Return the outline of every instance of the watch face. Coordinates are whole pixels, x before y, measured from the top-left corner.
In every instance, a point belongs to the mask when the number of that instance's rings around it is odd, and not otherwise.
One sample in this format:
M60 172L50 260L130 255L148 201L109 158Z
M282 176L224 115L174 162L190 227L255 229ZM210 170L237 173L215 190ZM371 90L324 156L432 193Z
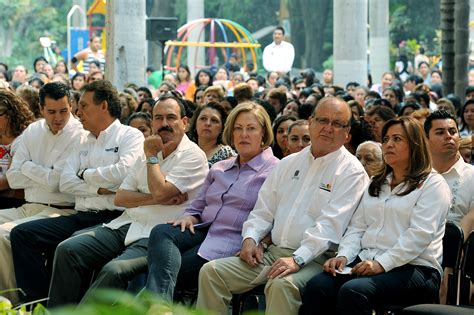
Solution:
M147 159L147 163L152 164L157 164L159 163L159 159L155 156L152 156Z

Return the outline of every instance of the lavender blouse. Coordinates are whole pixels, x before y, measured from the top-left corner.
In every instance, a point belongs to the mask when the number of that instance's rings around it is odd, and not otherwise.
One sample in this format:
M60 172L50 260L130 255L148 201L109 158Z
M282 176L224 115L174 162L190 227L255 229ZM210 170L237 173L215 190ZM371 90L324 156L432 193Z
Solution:
M197 216L201 223L194 226L197 228L209 226L208 234L199 249L198 255L209 261L215 259L232 256L240 249L242 238L241 233L243 224L256 202L258 193L261 186L274 167L280 161L273 155L272 148L268 148L248 162L240 165L237 157L215 163L208 174L200 192L189 208L185 210L185 215Z

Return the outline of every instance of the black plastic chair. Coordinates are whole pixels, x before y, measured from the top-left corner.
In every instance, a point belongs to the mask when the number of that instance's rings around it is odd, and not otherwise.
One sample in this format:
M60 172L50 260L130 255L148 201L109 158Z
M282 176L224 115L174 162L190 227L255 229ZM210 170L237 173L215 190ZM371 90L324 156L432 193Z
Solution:
M245 305L249 297L254 297L258 304L254 306L257 306L259 310L264 311L266 302L264 293L265 285L260 285L249 291L239 294L234 294L231 302L232 310L232 315L239 315L243 313Z
M447 304L453 305L457 305L458 293L459 276L464 238L462 229L455 223L450 221L446 223L445 230L445 234L443 238L443 255L442 268L453 268L453 273L448 275ZM382 315L386 313L392 314L396 314L409 305L382 305L376 309L376 315ZM432 301L432 303L440 303L437 299L436 301Z
M469 305L471 296L470 293L470 288L471 284L474 280L474 231L471 232L465 244L464 249L464 255L462 261L461 267L460 294L460 305Z

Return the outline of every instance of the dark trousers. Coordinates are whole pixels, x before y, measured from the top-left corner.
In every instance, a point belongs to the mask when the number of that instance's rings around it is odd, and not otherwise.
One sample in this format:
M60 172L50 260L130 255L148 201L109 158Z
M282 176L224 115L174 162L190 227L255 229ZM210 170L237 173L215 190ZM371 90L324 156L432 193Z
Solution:
M146 259L148 239L141 239L125 246L124 241L131 224L127 224L117 229L110 229L102 226L68 239L58 245L55 254L48 306L53 307L66 304L74 304L79 302L89 286L93 273L97 272L96 278L85 295L84 301L93 295L93 288L108 288L125 289L129 282L136 274L147 271L147 259Z
M73 215L42 219L21 224L12 229L10 236L15 273L18 287L22 288L26 294L25 301L31 301L47 297L51 274L51 267L55 249L58 244L72 235L75 231L99 224L107 222L119 216L123 212L115 210L105 210L97 212L79 212Z
M147 290L160 294L165 300L172 301L174 292L178 282L187 288L197 288L198 277L200 268L208 261L197 255L198 250L207 235L207 229L195 229L195 234L193 234L187 229L182 233L180 227L174 227L168 224L162 224L156 226L152 231L150 235L148 253L148 266L149 272L146 287Z
M372 310L382 305L410 305L424 303L431 303L436 301L440 284L440 275L438 271L429 267L410 265L405 265L387 272L373 276L359 277L348 275L340 275L334 276L325 272L317 275L308 282L302 298L303 305L300 309L300 314L304 315L311 314L356 314L372 315Z

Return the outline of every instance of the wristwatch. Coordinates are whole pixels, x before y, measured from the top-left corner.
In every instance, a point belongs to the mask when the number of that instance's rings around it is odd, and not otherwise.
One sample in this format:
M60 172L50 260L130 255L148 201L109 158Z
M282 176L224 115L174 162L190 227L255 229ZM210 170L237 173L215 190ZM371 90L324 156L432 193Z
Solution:
M300 256L296 255L293 255L293 259L296 264L301 268L305 265L304 259Z
M159 161L158 157L154 156L149 156L151 157L147 158L146 163L149 164L158 164L159 162Z

